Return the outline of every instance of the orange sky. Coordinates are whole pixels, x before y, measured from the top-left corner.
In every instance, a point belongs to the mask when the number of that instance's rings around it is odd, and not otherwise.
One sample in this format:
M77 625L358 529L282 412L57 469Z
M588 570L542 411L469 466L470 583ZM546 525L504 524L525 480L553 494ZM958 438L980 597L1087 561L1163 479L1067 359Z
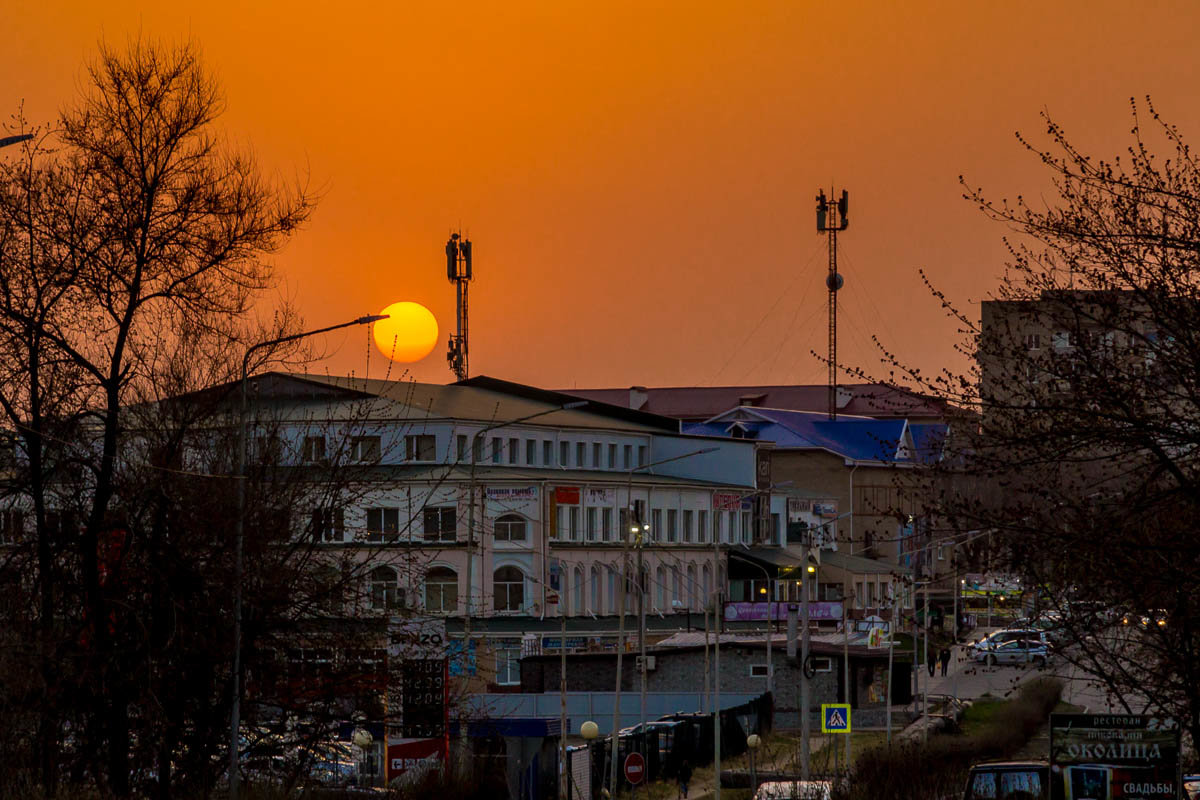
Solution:
M954 363L954 330L917 279L922 265L953 298L976 303L994 284L1002 262L1001 231L960 198L959 173L1001 195L1039 196L1047 177L1013 139L1013 131L1040 132L1038 112L1046 107L1094 154L1109 156L1127 143L1129 96L1151 94L1163 113L1199 143L1200 4L1189 2L769 2L584 2L577 0L478 2L76 2L10 0L1 15L0 110L24 106L33 122L46 121L74 95L83 62L101 37L118 44L138 32L168 39L193 38L224 85L229 109L222 122L237 139L252 144L265 165L285 175L308 168L325 195L312 222L277 259L287 289L314 328L410 299L431 307L445 336L454 325L454 294L445 277L442 249L450 229L461 226L474 242L476 279L471 288L471 371L549 387L824 382L824 369L809 351L825 351L825 241L814 232L813 195L831 182L851 192L851 226L842 243L841 361L878 369L870 334L927 370ZM362 374L368 369L366 332L329 340L334 352L319 369ZM450 380L441 345L410 371L418 380ZM369 372L382 376L382 358L372 351Z

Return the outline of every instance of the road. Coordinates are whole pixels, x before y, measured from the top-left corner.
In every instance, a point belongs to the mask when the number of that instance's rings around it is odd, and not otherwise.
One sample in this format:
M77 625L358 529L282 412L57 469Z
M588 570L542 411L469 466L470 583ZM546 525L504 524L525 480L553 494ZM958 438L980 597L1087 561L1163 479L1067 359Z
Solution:
M968 647L960 646L955 648L946 677L940 676L940 666L936 675L929 679L928 694L945 694L971 700L987 694L997 697L1007 697L1022 683L1040 676L1051 675L1064 681L1063 700L1084 709L1088 713L1124 712L1123 706L1109 698L1103 688L1083 675L1072 665L1059 658L1043 670L1032 666L1012 666L1000 665L992 667L971 660ZM925 690L926 673L921 673L921 691ZM973 633L976 639L991 631L984 630Z

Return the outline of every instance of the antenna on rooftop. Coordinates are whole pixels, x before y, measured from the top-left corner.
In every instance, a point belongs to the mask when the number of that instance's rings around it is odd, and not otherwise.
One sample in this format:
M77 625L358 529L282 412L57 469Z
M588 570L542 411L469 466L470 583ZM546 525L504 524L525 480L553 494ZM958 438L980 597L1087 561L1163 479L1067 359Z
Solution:
M848 228L848 192L844 189L836 202L827 199L824 191L820 190L816 199L816 225L818 233L825 233L828 239L829 259L829 269L826 281L828 292L829 318L829 345L828 364L829 370L828 403L828 415L831 420L836 420L837 402L837 293L843 286L843 279L837 269L837 233ZM829 196L833 196L832 186Z
M473 279L472 266L472 243L457 233L452 233L445 247L448 280L456 285L456 304L457 332L449 338L447 360L457 379L461 381L468 377L468 284Z

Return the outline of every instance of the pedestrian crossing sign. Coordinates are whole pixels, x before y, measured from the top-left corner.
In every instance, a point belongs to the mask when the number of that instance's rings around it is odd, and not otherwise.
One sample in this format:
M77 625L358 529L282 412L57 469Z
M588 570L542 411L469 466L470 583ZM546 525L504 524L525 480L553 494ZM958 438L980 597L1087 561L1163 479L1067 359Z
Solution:
M849 704L821 704L822 715L821 728L822 733L851 733L851 709Z

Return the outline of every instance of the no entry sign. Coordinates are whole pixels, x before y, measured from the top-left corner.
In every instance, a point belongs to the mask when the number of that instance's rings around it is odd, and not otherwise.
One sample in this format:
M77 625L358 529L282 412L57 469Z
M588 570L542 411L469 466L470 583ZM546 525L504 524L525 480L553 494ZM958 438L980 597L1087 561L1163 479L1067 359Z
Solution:
M641 783L644 779L645 771L645 762L643 757L640 753L635 752L628 754L624 762L624 773L627 780L630 784L637 785Z

